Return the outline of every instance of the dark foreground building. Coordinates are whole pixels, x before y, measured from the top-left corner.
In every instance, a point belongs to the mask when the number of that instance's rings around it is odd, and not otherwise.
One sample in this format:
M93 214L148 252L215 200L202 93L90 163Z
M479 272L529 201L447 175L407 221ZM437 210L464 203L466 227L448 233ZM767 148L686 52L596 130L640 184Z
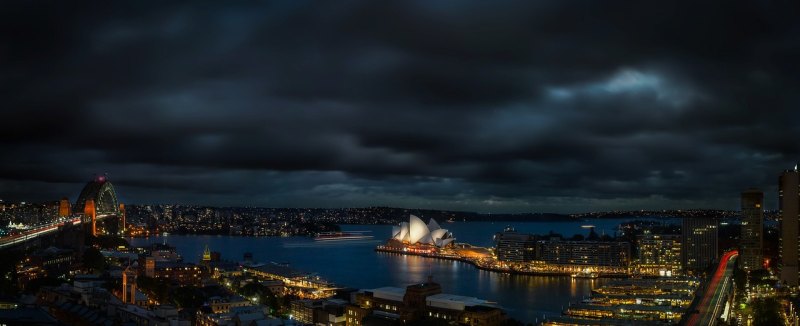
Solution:
M504 311L495 304L476 298L443 293L440 285L429 278L428 282L411 285L405 288L387 287L365 290L355 293L355 304L346 307L346 326L375 325L429 321L438 321L456 325L478 325L485 326L500 325L506 318Z
M718 223L717 219L709 217L693 218L684 218L682 222L682 231L683 247L681 253L682 266L688 271L697 272L701 272L707 269L718 257Z
M784 284L790 286L798 286L800 269L798 267L799 263L798 248L798 238L800 234L800 176L798 173L797 165L793 170L785 170L781 175L779 179L779 192L780 226L781 233L780 242L780 281Z
M741 212L742 212L740 249L740 265L743 270L750 271L762 268L763 254L762 255L763 241L763 209L764 193L756 189L750 189L742 193L741 198Z

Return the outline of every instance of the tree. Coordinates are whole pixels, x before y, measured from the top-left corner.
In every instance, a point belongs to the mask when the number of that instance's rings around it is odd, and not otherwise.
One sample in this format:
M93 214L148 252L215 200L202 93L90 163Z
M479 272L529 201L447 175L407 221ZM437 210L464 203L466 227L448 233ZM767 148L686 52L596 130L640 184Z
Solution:
M34 294L38 292L41 287L56 287L62 284L64 281L60 279L53 277L43 277L45 278L40 278L32 280L25 284L25 293Z
M585 240L585 237L582 235L580 234L576 234L569 240L574 241L581 241Z
M198 287L194 286L181 286L173 289L172 294L172 299L175 304L179 307L187 309L196 309L201 306L202 306L205 300L205 294Z
M98 272L102 271L106 269L107 265L105 258L99 250L95 248L91 247L84 251L83 258L83 262L84 266L90 270L90 272Z
M159 302L166 302L169 297L170 293L170 285L167 280L161 279L157 279L145 276L139 276L137 279L137 286L141 291L146 293L154 299Z
M781 306L777 299L773 298L768 298L766 299L758 299L753 301L754 311L754 325L781 325L783 321L779 310Z
M13 296L18 292L16 268L23 256L23 254L19 251L12 251L10 250L3 254L3 259L0 259L0 293Z
M128 241L121 237L114 235L99 235L95 237L89 236L88 239L88 245L96 245L101 248L108 249L115 249L120 246L129 247Z

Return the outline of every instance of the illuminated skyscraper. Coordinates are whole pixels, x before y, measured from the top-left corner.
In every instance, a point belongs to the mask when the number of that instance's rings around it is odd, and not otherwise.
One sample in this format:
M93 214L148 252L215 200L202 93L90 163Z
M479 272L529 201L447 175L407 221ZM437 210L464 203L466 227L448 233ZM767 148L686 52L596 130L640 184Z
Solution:
M797 166L792 170L785 170L779 178L779 192L780 226L781 231L780 244L780 279L785 285L794 286L798 286L798 238L800 211L800 178L798 178L798 173Z
M743 270L755 270L760 269L763 259L762 251L763 237L763 205L764 193L756 189L749 189L741 194L741 206L742 222L741 220L740 265Z
M682 237L683 241L681 253L683 267L690 271L701 272L705 270L718 258L718 222L715 218L707 217L696 218L692 217L690 218L684 218L682 224Z

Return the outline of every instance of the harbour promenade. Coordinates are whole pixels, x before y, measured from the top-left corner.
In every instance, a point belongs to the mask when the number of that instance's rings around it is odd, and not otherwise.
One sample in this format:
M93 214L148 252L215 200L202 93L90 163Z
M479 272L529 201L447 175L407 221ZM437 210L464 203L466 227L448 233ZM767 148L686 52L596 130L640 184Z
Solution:
M511 263L499 261L491 255L488 249L472 246L468 244L456 244L455 248L426 248L422 249L414 247L400 247L385 245L376 246L375 251L380 252L459 261L470 264L479 269L494 272L521 275L562 276L574 276L581 277L581 275L614 278L631 276L630 269L625 267L573 265L557 265L540 262L520 263Z

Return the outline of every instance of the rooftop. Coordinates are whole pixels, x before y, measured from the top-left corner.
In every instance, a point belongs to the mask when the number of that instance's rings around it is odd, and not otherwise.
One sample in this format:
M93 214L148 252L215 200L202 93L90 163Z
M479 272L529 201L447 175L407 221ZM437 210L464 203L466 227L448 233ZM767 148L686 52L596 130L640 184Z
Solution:
M489 305L486 300L478 299L479 298L450 294L446 294L442 293L442 294L431 295L426 298L427 304L430 306L450 309L463 310L467 307L482 305Z
M382 287L380 288L372 289L366 291L372 292L374 297L390 300L397 301L402 301L406 290L402 288L392 287Z

